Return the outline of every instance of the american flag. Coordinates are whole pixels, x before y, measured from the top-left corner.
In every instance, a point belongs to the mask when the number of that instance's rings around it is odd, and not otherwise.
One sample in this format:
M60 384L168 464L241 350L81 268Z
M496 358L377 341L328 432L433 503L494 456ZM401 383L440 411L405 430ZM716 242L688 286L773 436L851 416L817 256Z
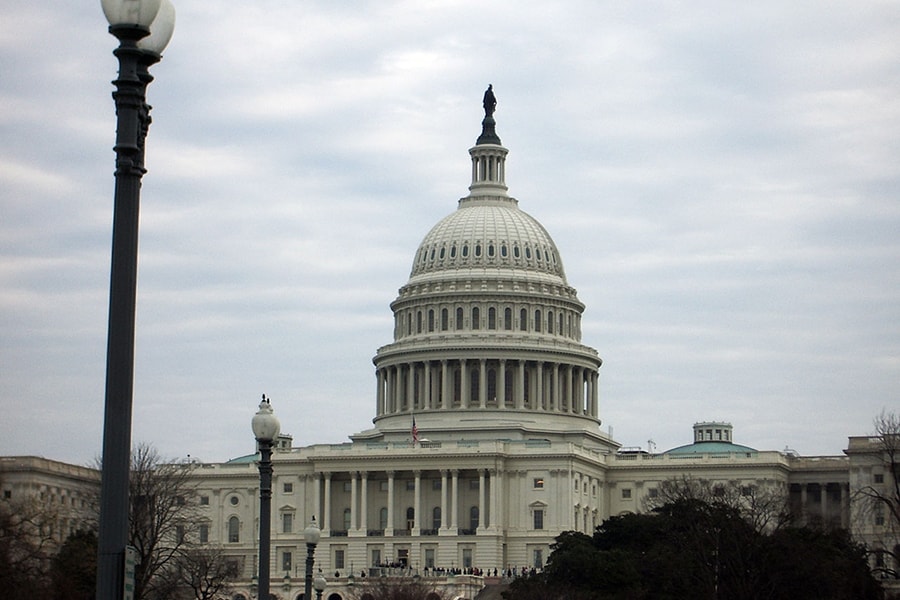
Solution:
M412 423L412 430L411 428L413 444L414 443L418 443L419 439L418 432L418 430L415 419L413 416Z

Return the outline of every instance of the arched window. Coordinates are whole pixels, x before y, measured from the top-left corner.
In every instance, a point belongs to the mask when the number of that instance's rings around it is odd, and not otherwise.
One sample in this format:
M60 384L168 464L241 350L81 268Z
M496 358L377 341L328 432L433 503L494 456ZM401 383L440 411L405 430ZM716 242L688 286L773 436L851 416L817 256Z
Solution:
M449 316L448 309L444 308L441 311L441 330L446 331L449 326Z
M441 526L441 507L436 505L433 509L433 515L432 529L439 529Z
M406 333L407 335L411 335L413 333L412 314L413 313L409 313L407 316L407 324Z
M429 309L428 314L428 332L434 332L435 328L435 314L433 309Z
M480 311L478 307L472 307L472 330L476 330L480 329Z
M496 309L490 306L488 314L488 329L492 330L496 329Z
M462 307L457 307L456 312L455 327L457 330L461 330L464 324L463 311Z
M548 313L547 332L552 334L553 333L554 325L554 316L552 311L548 311Z
M542 323L541 310L535 310L534 317L534 328L536 332L540 332Z
M487 373L487 398L489 402L493 401L497 399L497 373L495 369L489 369Z
M422 333L423 323L423 315L421 311L417 311L417 323L416 332L418 333Z
M527 313L526 309L522 308L520 312L520 327L519 327L521 331L527 331L527 326L528 322Z
M479 524L479 506L472 506L470 509L470 529L474 530L478 528Z
M512 330L512 312L511 308L507 307L504 311L504 330Z
M388 511L387 507L382 507L379 512L379 529L383 530L388 528Z
M240 522L237 516L232 516L228 521L228 539L229 543L240 543Z

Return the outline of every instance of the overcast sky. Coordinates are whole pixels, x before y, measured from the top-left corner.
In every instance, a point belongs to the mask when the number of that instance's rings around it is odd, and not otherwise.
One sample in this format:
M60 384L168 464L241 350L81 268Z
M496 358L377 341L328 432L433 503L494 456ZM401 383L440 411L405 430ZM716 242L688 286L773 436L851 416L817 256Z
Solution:
M586 305L582 340L601 354L601 426L625 446L669 448L690 442L693 422L718 419L734 423L735 441L763 450L795 449L803 455L840 454L850 435L867 435L878 412L900 408L900 8L894 1L617 2L229 1L176 0L177 26L147 94L153 108L142 197L133 440L153 443L165 457L221 461L253 451L250 419L265 392L295 444L337 443L370 426L375 411L373 354L393 336L390 303L409 276L413 255L429 228L454 209L470 183L469 149L480 132L482 91L492 82L498 100L497 131L508 150L507 183L519 206L545 224L560 250L569 282ZM101 448L116 116L111 95L117 65L99 1L5 2L0 20L0 455L32 454L81 464L93 461Z

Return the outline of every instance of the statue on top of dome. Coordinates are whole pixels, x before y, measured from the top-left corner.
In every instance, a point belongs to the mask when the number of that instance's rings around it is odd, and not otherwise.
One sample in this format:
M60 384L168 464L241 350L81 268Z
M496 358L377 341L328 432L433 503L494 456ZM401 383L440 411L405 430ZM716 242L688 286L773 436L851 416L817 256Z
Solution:
M497 101L492 90L492 84L490 84L485 92L483 100L483 104L486 118L492 116L496 108Z

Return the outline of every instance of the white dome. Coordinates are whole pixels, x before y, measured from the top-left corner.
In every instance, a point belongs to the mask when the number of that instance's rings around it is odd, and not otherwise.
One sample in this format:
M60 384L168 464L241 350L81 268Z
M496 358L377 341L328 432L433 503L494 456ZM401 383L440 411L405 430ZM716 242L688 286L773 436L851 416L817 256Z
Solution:
M434 276L446 276L448 271L494 269L498 276L513 275L518 279L533 279L535 275L544 282L566 285L564 269L557 248L547 231L537 220L518 208L516 199L508 197L480 197L462 198L457 210L439 221L423 239L415 256L410 283L422 283Z

